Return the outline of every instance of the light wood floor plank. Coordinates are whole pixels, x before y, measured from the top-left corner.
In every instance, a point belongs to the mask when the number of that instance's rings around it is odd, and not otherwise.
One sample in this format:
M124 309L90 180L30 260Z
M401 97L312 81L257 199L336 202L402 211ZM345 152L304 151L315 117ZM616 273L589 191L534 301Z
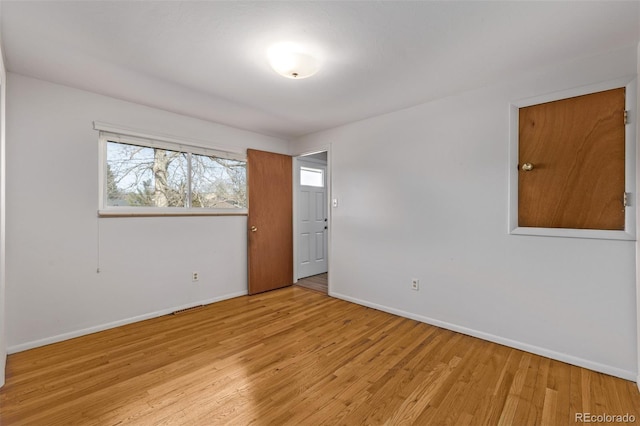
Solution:
M328 273L321 274L308 277L301 279L299 279L296 285L301 287L320 292L320 293L327 294L328 292Z
M228 300L176 315L169 315L8 356L6 385L0 391L0 425L246 425L416 424L420 425L573 424L576 413L607 414L631 414L640 420L640 395L633 383L332 298L320 293L295 286L267 293Z

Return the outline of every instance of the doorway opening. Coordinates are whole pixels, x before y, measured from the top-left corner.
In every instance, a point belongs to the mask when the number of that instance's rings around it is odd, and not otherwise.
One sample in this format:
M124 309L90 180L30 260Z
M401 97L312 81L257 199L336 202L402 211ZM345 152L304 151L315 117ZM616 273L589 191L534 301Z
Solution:
M329 208L328 151L322 151L296 157L294 163L294 242L295 264L294 269L296 285L313 290L328 294L328 285L329 255L328 251L329 227Z

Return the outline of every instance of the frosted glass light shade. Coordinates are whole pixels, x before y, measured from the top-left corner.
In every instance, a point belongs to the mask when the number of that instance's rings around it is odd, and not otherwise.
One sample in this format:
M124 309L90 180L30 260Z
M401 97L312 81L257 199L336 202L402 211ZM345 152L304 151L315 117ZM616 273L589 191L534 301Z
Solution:
M269 60L272 67L276 72L285 77L293 79L301 79L309 77L313 75L318 71L319 65L318 60L295 45L287 43L283 43L274 46L268 50L268 54Z

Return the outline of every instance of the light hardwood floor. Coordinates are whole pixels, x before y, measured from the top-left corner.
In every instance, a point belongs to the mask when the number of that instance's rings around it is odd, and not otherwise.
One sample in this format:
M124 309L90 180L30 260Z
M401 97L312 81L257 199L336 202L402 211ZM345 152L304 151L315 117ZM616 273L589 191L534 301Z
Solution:
M236 298L177 315L165 316L8 356L6 387L0 390L0 425L73 425L246 425L395 424L506 425L544 424L572 425L577 411L598 414L630 414L640 419L640 394L633 383L332 298L295 286L259 295Z
M328 273L324 273L322 274L316 275L308 277L301 279L299 279L296 285L312 290L320 292L324 294L328 294Z

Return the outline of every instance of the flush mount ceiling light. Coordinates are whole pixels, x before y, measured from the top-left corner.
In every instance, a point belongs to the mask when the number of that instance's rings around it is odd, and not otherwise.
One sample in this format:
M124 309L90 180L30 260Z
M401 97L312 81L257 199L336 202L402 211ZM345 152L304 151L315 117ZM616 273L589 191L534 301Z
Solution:
M282 76L293 79L301 79L309 77L313 75L318 71L319 65L318 59L312 55L309 51L302 46L294 43L284 42L272 46L268 51L268 57L272 68Z

